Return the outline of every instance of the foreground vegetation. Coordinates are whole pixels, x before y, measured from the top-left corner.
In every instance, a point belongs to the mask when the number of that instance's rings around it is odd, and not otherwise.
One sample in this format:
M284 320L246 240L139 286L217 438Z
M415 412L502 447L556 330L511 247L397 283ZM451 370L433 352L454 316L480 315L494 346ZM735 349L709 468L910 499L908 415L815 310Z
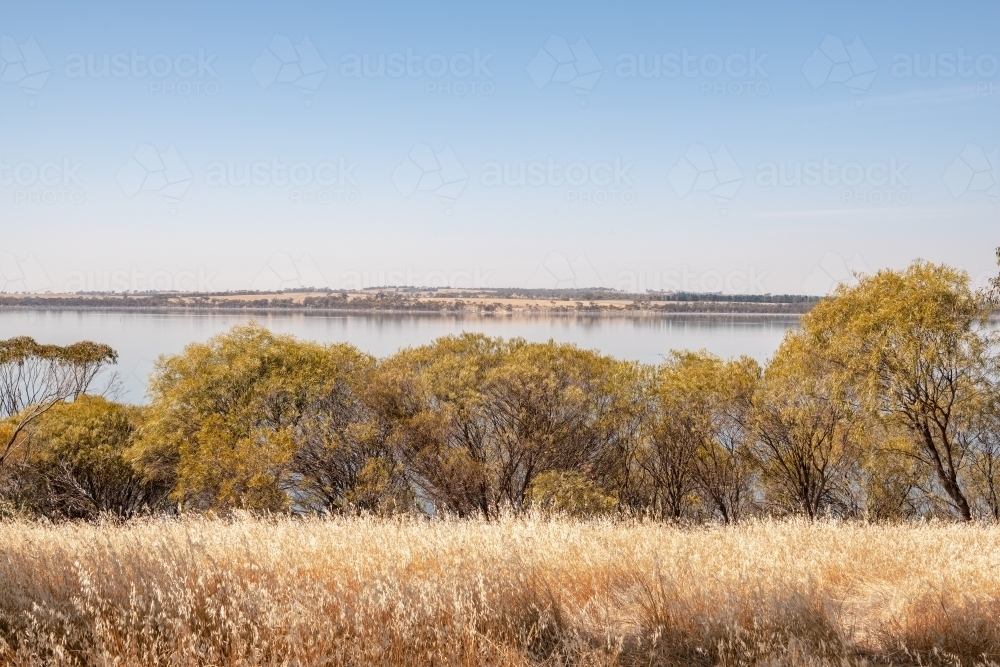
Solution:
M300 514L412 514L491 518L533 510L583 516L647 517L671 521L731 523L763 516L841 517L884 521L924 518L1000 520L1000 360L988 321L995 303L990 294L972 291L966 274L947 267L918 262L905 271L883 271L817 304L764 367L751 358L723 360L704 352L674 352L657 367L623 361L572 346L462 334L378 360L347 344L323 345L275 335L256 325L243 326L159 361L151 377L148 407L125 406L85 393L100 369L115 360L114 351L88 342L62 349L21 338L0 343L0 502L6 515L63 518L130 517L138 514L245 510Z
M942 523L884 526L827 522L746 522L738 526L686 529L648 522L582 522L508 518L490 522L399 519L212 520L141 519L124 525L0 523L0 659L6 665L469 665L726 665L997 664L1000 658L1000 529L993 526Z
M704 352L674 352L657 367L623 361L572 346L462 335L376 359L347 344L320 345L246 325L159 361L151 377L148 406L122 405L95 390L94 383L117 358L112 349L89 342L61 348L18 337L0 344L0 663L12 665L725 665L1000 664L1000 358L990 321L996 293L974 292L964 272L917 261L905 271L883 271L818 303L764 366L749 358L724 360Z

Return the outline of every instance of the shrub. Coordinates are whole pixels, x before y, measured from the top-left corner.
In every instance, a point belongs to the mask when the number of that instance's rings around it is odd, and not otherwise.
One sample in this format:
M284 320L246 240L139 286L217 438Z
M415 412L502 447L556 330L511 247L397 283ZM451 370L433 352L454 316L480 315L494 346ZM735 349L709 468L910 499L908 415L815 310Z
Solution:
M549 471L539 475L530 487L528 494L531 508L547 513L561 514L579 518L593 517L609 514L617 505L617 499L604 493L594 482L577 471Z
M164 509L167 489L164 485L148 480L129 457L139 424L141 409L112 402L100 397L83 395L71 402L57 404L34 422L26 434L22 454L15 462L16 482L8 477L7 498L25 510L51 518L93 518L104 513L126 519L146 509Z

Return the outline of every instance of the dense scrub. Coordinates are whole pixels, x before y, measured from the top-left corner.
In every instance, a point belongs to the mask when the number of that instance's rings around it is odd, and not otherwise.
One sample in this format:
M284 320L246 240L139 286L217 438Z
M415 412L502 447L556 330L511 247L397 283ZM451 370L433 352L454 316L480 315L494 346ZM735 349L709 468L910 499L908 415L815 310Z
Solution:
M674 352L657 367L627 362L569 345L463 334L377 360L347 344L323 345L274 334L256 325L243 326L159 361L151 377L148 407L125 407L82 393L113 352L87 343L79 364L57 348L8 341L0 365L6 420L0 423L0 444L8 443L0 462L0 488L6 513L60 518L127 517L147 511L261 511L298 513L403 513L490 518L529 511L730 523L751 517L792 515L888 520L936 517L1000 519L1000 373L989 317L993 304L988 294L971 291L967 275L946 267L917 262L904 272L884 271L817 304L764 367L751 358L723 360L705 352ZM56 389L38 394L47 381Z

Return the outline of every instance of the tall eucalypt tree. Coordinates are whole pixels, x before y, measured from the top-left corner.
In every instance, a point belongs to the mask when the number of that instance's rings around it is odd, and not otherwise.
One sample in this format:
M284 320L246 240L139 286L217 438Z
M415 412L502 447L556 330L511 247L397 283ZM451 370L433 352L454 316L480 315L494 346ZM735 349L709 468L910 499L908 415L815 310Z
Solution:
M802 321L811 346L834 365L849 391L846 396L909 434L912 444L911 454L932 473L939 490L958 515L967 520L973 516L965 478L970 452L963 434L968 429L982 394L990 389L992 340L987 323L993 307L986 293L973 291L968 274L950 267L917 260L904 271L884 270L872 276L863 276L854 287L840 286L831 298L822 301Z

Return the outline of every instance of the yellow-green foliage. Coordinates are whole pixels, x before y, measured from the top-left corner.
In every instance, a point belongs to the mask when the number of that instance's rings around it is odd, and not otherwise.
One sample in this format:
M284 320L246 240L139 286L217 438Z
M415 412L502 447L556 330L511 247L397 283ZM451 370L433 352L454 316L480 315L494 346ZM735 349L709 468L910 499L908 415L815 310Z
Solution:
M636 453L636 463L644 475L642 487L648 494L644 504L651 509L654 516L679 519L689 514L692 507L699 505L726 522L740 518L745 512L748 501L752 459L747 434L751 399L760 382L761 367L753 360L745 357L727 362L706 352L675 352L649 373L646 388L648 402L642 415L642 439Z
M529 489L528 496L531 508L544 513L552 513L581 518L602 516L611 512L617 504L617 499L602 492L595 483L577 471L547 471L536 478Z
M504 508L523 509L528 490L537 476L552 470L586 469L591 478L610 493L625 482L628 473L621 465L628 457L641 405L641 388L637 366L570 345L528 343L521 339L491 339L477 333L442 338L430 345L402 351L379 365L377 410L394 425L393 438L400 456L406 461L424 496L443 510L460 515L497 516Z
M37 464L49 466L62 465L83 470L96 470L104 465L122 468L129 466L126 456L141 417L141 408L126 406L109 401L99 396L81 396L75 401L58 404L42 416L31 430L28 459Z
M17 496L26 508L53 518L91 518L106 513L126 518L138 512L161 509L166 488L148 480L132 457L135 435L141 421L142 409L111 402L102 397L84 395L71 402L58 403L37 418L23 436L24 442L8 474L16 479Z
M821 301L803 320L808 353L831 362L830 382L843 384L849 399L873 412L893 429L907 430L915 445L912 452L932 474L952 506L966 519L973 516L964 466L975 454L968 435L980 397L995 391L995 359L990 355L993 338L985 330L992 306L986 295L972 291L968 274L950 267L916 260L904 271L885 270L862 278L855 287L840 286L832 298Z
M204 344L188 345L183 354L159 359L148 388L151 399L140 454L149 469L174 482L174 500L197 507L235 507L276 510L286 509L291 501L284 491L297 445L298 431L341 385L354 383L373 365L373 360L348 344L322 345L273 334L256 324L240 326Z
M986 320L992 304L960 271L919 261L903 271L883 271L820 302L763 367L749 357L726 361L706 352L673 352L658 366L627 362L571 345L462 334L376 359L347 344L325 345L273 334L257 324L244 325L157 362L150 383L150 405L127 436L128 464L140 467L148 484L171 490L171 503L182 511L251 511L307 513L417 513L492 518L525 511L530 504L573 514L604 511L597 498L614 499L614 514L688 522L712 520L728 523L754 516L792 514L898 520L921 517L1000 518L1000 361ZM29 405L17 364L32 362L37 378L88 377L114 355L84 345L86 362L49 366L50 351L25 338L0 343L0 376L10 405L21 406L0 428L0 498L17 505L25 487L12 469L13 455L32 441L57 443L76 470L86 470L72 452L101 452L120 407L83 401L72 409L63 397ZM56 475L52 456L32 489L58 489L79 478ZM55 430L42 424L48 411L65 417ZM99 424L86 413L100 404L107 419Z

